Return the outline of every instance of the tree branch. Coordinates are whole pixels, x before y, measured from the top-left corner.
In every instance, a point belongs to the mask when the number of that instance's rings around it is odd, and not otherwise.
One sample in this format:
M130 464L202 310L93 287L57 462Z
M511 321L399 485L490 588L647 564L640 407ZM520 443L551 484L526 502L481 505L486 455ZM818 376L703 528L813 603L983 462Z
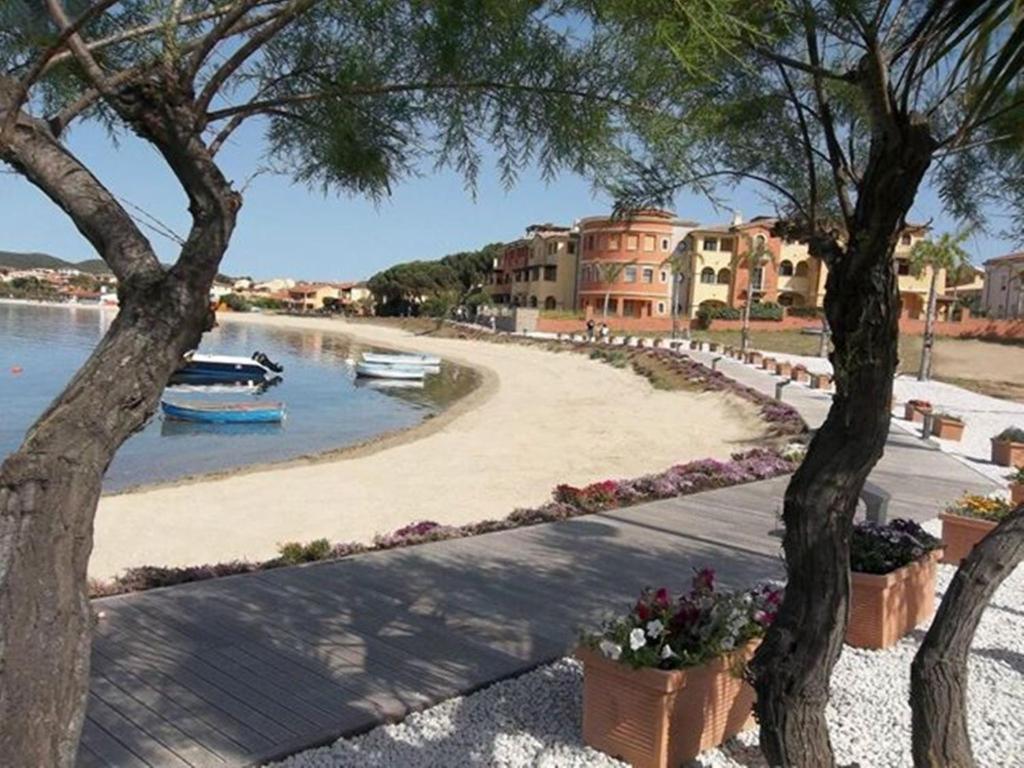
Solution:
M205 115L211 102L225 82L252 56L260 50L267 42L311 7L316 0L293 0L288 6L277 14L275 18L256 32L230 56L226 62L214 72L205 85L196 103L196 114Z

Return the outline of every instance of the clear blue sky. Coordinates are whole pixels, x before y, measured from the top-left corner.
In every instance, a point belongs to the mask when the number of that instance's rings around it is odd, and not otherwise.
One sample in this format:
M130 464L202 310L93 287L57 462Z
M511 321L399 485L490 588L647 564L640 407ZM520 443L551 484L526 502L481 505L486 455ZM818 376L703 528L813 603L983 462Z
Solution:
M506 192L491 166L480 177L475 201L454 172L435 172L427 166L420 177L398 184L391 198L376 205L363 199L323 194L274 175L261 175L250 181L237 231L221 270L229 274L328 280L362 279L391 264L404 260L437 258L449 252L474 249L486 243L515 239L528 224L548 221L567 224L578 218L607 211L609 200L593 195L590 184L578 176L564 175L547 184L535 173L525 173L516 187ZM74 129L69 144L107 186L122 197L184 234L188 221L185 196L151 147L132 136L123 137L116 146L100 127L85 124ZM74 261L96 256L63 213L33 187L13 174L3 173L0 179L0 250L41 251ZM261 163L261 135L256 124L237 134L233 143L223 150L221 159L229 177L240 187ZM717 211L702 197L681 196L675 208L682 217L717 223L729 219L729 211ZM932 219L939 232L954 226L942 216L934 195L924 189L911 216L917 223ZM967 244L976 262L1013 250L1013 243L994 238L976 237ZM731 203L747 218L771 211L752 189L740 189L731 196ZM164 261L174 260L175 244L153 233L150 237Z

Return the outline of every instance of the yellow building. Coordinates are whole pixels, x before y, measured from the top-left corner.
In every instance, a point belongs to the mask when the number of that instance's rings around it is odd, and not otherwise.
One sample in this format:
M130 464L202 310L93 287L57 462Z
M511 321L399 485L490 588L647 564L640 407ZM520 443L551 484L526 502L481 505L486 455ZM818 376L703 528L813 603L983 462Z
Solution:
M501 256L496 259L493 270L484 289L495 304L555 310L570 310L575 307L577 288L578 236L570 227L543 224L528 226L525 237L507 244Z
M682 316L695 317L701 306L727 306L738 308L746 303L749 291L756 302L775 303L788 307L822 307L824 302L828 269L821 260L810 255L805 244L783 240L771 234L776 219L769 217L757 217L745 223L736 215L731 224L699 227L690 232L685 241L685 257L680 279L679 311ZM910 253L913 245L927 236L927 227L909 225L900 236L893 257L904 317L924 318L933 274L929 266L918 276L911 268ZM940 317L946 315L953 299L946 296L946 275L944 269L939 271L936 284ZM762 247L768 255L763 264L750 270L745 257L754 247Z
M324 309L326 300L339 299L339 289L335 285L327 284L317 284L299 283L286 290L289 297L287 303L290 309L297 311L314 311Z

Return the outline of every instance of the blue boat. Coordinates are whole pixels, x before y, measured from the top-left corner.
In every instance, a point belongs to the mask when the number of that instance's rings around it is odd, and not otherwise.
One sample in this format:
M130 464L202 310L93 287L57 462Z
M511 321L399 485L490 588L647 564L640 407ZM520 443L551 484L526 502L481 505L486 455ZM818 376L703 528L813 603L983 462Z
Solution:
M269 359L264 353L257 352L250 358L235 356L202 354L191 352L184 356L183 364L172 376L169 382L173 385L186 384L190 385L231 384L258 385L276 378L283 368Z
M279 402L237 402L233 403L199 402L184 403L161 400L161 408L166 418L186 421L212 423L260 423L279 422L284 419L285 411L284 404Z

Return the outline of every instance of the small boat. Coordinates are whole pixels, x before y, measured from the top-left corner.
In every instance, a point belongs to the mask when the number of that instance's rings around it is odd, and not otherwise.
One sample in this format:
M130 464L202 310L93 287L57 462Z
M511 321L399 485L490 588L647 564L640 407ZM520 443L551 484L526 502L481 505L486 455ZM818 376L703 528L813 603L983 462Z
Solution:
M187 421L211 423L258 423L279 422L284 419L284 404L279 402L229 402L225 403L213 402L177 402L161 400L161 408L166 418Z
M264 353L256 351L251 358L237 356L200 354L193 351L184 355L183 365L171 376L170 384L206 384L237 383L258 384L277 377L284 368L273 362Z
M355 367L357 376L371 378L405 380L422 380L426 374L426 370L421 366L409 366L378 364L363 362L358 362Z
M407 380L395 379L367 378L357 378L354 383L357 388L366 388L380 390L395 390L424 389L424 381L420 379Z
M366 352L361 355L365 362L373 364L416 366L439 367L441 363L441 358L436 356L416 354L396 353L391 354Z

